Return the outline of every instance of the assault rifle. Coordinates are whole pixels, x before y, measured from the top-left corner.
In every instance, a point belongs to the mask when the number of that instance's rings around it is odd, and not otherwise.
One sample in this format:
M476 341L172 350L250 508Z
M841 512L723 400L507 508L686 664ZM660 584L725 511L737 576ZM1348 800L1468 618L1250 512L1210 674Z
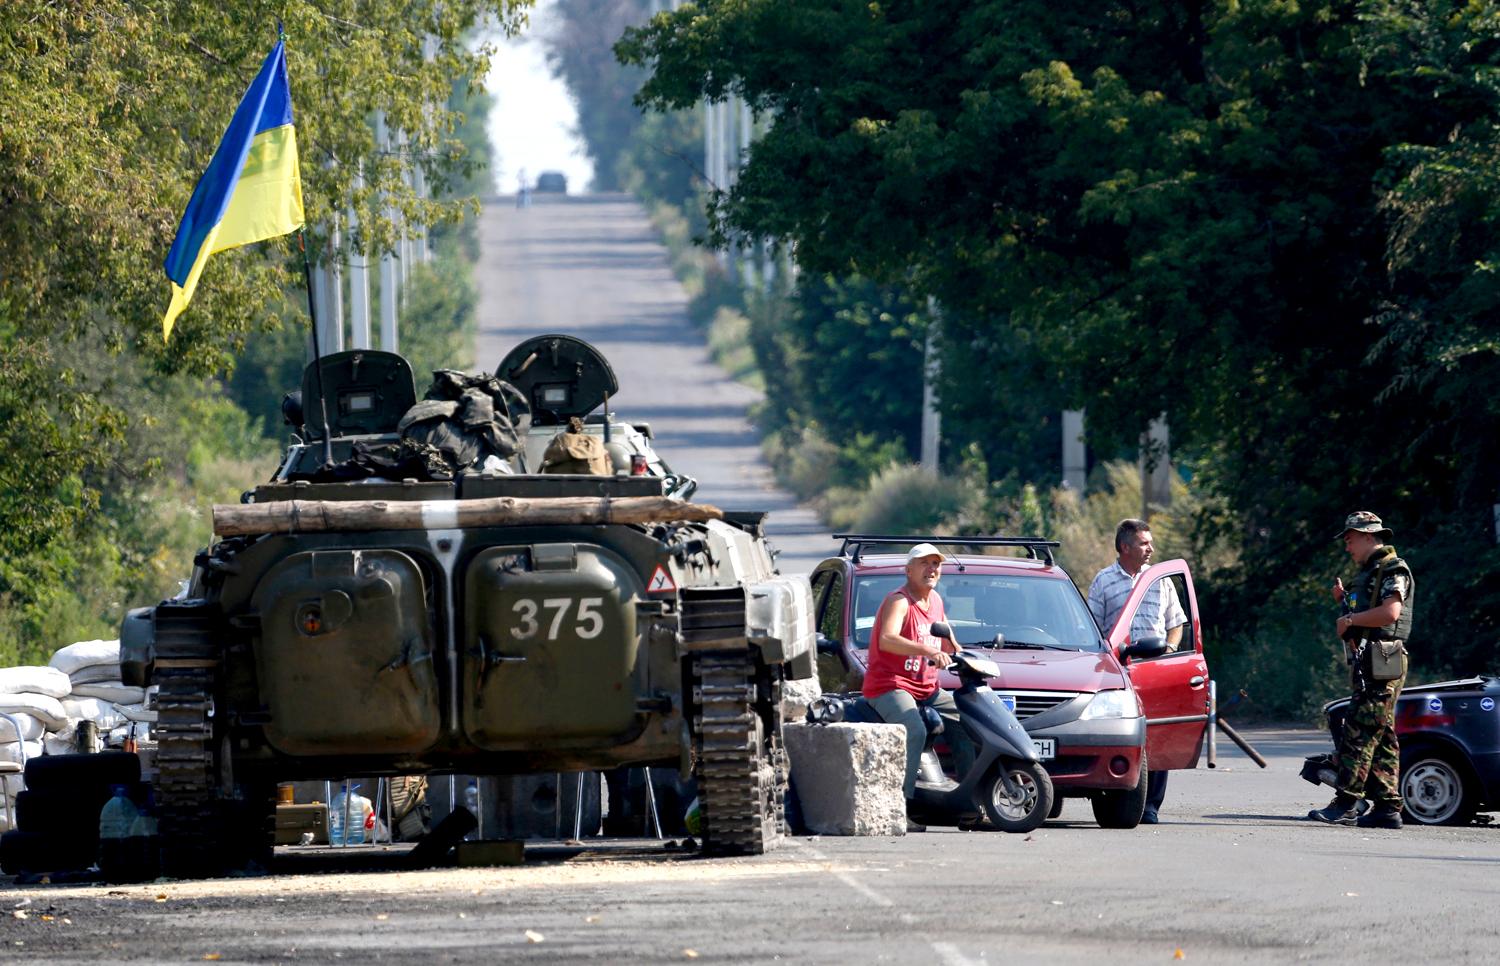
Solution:
M1362 664L1364 649L1367 645L1363 628L1356 628L1351 624L1342 638L1346 663L1351 669L1355 691L1364 691L1366 684ZM1346 589L1340 602L1340 616L1348 616L1355 611L1356 604L1354 591Z

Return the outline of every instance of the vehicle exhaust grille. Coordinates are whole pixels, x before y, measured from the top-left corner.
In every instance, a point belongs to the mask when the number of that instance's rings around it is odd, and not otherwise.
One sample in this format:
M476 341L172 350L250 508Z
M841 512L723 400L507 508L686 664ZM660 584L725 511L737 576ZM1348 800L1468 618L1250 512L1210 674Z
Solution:
M746 597L743 586L705 588L684 588L681 592L681 612L680 625L683 642L688 649L741 648L748 646L747 637Z

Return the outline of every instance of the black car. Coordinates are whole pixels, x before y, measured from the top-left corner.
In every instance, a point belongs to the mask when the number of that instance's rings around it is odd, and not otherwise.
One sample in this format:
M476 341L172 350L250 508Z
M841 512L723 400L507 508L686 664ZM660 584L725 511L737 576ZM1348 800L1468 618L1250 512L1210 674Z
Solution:
M1401 754L1401 790L1405 803L1405 817L1412 822L1429 825L1462 825L1470 823L1477 812L1500 810L1500 678L1482 676L1460 680L1406 687L1397 702L1396 724ZM1337 748L1350 699L1346 698L1328 703L1324 709Z
M544 171L538 176L534 190L539 193L552 193L565 194L567 190L567 178L561 171Z

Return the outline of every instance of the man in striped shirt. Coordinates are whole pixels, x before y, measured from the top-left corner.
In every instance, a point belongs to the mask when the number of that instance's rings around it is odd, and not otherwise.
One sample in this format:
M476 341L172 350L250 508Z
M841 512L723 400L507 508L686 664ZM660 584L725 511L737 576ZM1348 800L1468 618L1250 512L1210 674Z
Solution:
M1148 522L1127 518L1118 525L1115 540L1118 561L1097 573L1089 589L1088 605L1103 633L1108 634L1113 628L1140 574L1150 563L1154 548ZM1187 621L1174 585L1169 578L1157 581L1145 595L1131 622L1130 639L1135 643L1149 637L1159 637L1166 641L1168 651L1175 650L1179 644ZM1157 824L1159 810L1164 799L1168 773L1163 771L1149 771L1147 801L1142 820L1143 824Z

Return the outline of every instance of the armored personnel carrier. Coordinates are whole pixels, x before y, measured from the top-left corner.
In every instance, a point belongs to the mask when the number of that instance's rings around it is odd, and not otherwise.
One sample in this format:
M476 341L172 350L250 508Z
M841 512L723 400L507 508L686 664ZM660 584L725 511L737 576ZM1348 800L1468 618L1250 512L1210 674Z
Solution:
M246 493L241 505L214 507L216 543L198 554L185 596L129 612L122 627L122 659L132 683L159 685L157 800L165 866L173 875L212 875L228 864L266 857L274 785L280 781L421 773L520 774L668 764L697 779L706 853L752 854L774 847L783 831L782 799L788 773L781 738L780 692L783 680L815 675L815 650L807 579L777 574L761 528L763 514L725 512L686 500L693 481L672 472L651 448L650 432L609 412L619 383L605 358L583 341L560 335L528 340L501 361L490 395L515 443L508 459L489 453L449 472L411 458L412 414L423 415L408 362L396 354L364 350L328 355L304 374L301 401L285 407L297 433L273 479ZM534 472L546 443L571 421L604 444L610 471L593 475ZM461 424L468 410L441 409Z

